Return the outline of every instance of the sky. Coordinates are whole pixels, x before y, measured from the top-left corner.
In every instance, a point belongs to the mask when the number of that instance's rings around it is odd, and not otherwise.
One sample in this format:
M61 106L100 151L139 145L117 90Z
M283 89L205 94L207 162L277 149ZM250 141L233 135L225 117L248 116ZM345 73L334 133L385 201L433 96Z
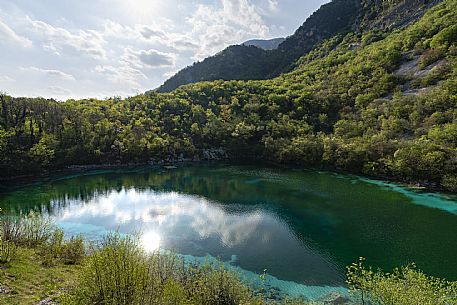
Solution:
M194 62L215 54L230 45L238 44L251 39L265 39L290 36L325 0L133 0L0 0L0 91L15 96L38 96L63 100L70 98L129 96L156 88L176 72Z

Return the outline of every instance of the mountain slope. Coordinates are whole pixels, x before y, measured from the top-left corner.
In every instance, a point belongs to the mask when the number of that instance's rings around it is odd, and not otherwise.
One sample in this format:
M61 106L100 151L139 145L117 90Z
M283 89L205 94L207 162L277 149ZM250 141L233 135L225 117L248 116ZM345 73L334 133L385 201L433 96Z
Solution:
M222 79L226 80L235 79L261 79L272 70L278 64L269 55L268 51L253 46L237 45L229 47L223 51L214 56L206 58L203 62L198 62L180 71L164 83L158 90L160 92L166 92L171 91L183 84L192 83L202 81Z
M249 46L254 46L264 50L273 50L277 48L281 43L285 41L285 38L276 38L274 39L266 40L262 40L256 39L247 41L242 44L242 45Z
M389 1L375 0L334 0L322 6L304 22L302 26L275 49L271 50L253 50L248 46L232 46L215 55L182 70L165 82L162 86L157 89L158 92L169 92L182 85L199 81L224 80L255 80L272 78L290 70L297 59L306 54L321 42L334 36L352 31L363 32L375 29L382 30L391 30L405 26L417 20L431 7L441 0L393 0ZM257 57L252 60L253 56Z
M280 73L302 55L311 50L317 43L334 35L340 32L347 31L353 23L357 15L359 3L358 0L335 0L323 6L305 21L305 23L297 30L295 34L289 37L274 50L266 51L257 51L259 59L253 62L250 62L252 51L249 46L238 46L236 55L232 52L233 46L226 49L214 56L206 59L182 70L165 82L162 86L158 88L157 92L168 92L184 84L205 80L228 80L235 79L239 80L260 79L264 79ZM255 71L251 75L250 71Z

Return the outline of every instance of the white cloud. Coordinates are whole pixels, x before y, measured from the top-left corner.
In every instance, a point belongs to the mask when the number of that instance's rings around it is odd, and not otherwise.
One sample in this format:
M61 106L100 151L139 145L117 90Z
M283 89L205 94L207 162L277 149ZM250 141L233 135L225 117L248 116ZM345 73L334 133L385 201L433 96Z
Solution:
M277 11L279 6L279 4L278 0L268 0L268 4L270 11Z
M0 20L0 43L3 41L12 43L23 47L28 48L32 47L33 44L31 40L25 37L19 35L12 29L6 24L4 23Z
M22 67L21 70L27 71L36 72L47 75L60 78L66 80L75 80L75 78L73 75L60 71L61 70L47 69L40 68L33 66L29 67Z
M173 54L160 52L156 50L151 49L149 50L142 50L136 53L134 53L143 64L147 66L154 67L161 67L174 66L175 59Z
M148 76L141 70L148 69L169 67L175 65L175 54L161 52L153 49L145 50L133 50L130 48L125 48L122 55L117 63L112 65L97 65L95 69L97 73L105 76L110 81L117 84L127 85L131 87L135 87L134 92L141 91L141 90L135 88L141 87L141 82L148 79Z
M196 43L194 43L192 38L184 36L181 36L180 39L177 39L171 42L170 46L179 51L196 51L201 47Z
M135 40L140 40L144 42L169 41L168 33L161 28L161 26L154 24L147 25L143 24L136 24L133 26L125 26L111 20L106 20L104 23L104 30L102 34L104 37L108 37L120 39Z
M257 9L249 0L220 0L220 7L200 4L192 16L187 18L187 22L192 28L192 34L195 37L200 48L195 54L195 58L200 59L214 54L222 49L227 45L239 43L243 40L253 37L263 38L268 36L269 32L269 28L265 23Z
M71 95L71 91L68 90L64 88L56 86L50 86L46 88L46 92L52 95L59 96L67 96Z
M129 66L125 65L118 66L118 67L110 65L99 65L95 67L95 72L96 72L107 77L107 79L114 83L119 84L127 84L131 86L139 87L140 85L139 81L142 79L147 79L147 77L144 73L139 70Z
M143 37L143 38L148 39L156 38L165 39L167 38L166 34L163 31L155 29L151 27L147 26L143 26L140 28L140 32Z
M268 34L269 30L255 6L248 0L222 0L223 10L219 13L228 20L242 27L242 28L249 29L252 33L256 33L263 36Z
M66 29L59 27L55 27L43 21L34 20L27 16L27 20L31 29L43 38L45 42L42 46L47 49L51 49L53 52L57 52L65 47L70 47L77 51L85 54L97 59L102 59L106 58L106 52L104 48L105 41L102 34L93 30L84 30L80 29L72 32Z
M16 81L12 78L8 76L4 75L0 75L0 82L13 82Z
M142 69L143 68L152 68L169 67L175 65L175 55L170 53L165 53L152 49L148 50L144 50L134 51L128 48L125 50L121 60L124 63L131 66Z
M59 56L61 55L60 52L59 52L57 47L51 42L48 44L44 44L43 47L44 50L50 51L56 55Z

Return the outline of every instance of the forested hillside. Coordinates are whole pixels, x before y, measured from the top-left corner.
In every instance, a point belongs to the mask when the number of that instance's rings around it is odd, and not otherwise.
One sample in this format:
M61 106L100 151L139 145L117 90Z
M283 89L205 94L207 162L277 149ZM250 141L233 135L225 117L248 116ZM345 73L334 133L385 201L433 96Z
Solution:
M224 80L254 80L269 79L277 76L292 69L297 59L311 51L317 44L338 34L344 34L350 32L358 32L362 33L372 30L391 30L406 26L421 17L427 9L440 2L440 0L334 0L324 5L307 19L301 27L276 48L272 50L256 49L245 45L237 46L231 46L214 56L192 65L180 71L158 88L158 92L169 92L182 85L201 81Z
M209 148L223 148L233 159L248 158L255 160L267 160L307 166L323 166L380 177L387 176L406 181L421 181L453 191L457 190L457 0L446 0L432 8L416 23L390 31L377 29L340 34L322 43L311 52L300 59L293 71L271 80L253 81L221 81L197 83L184 86L170 93L150 93L123 99L115 98L104 100L72 100L62 103L46 99L15 98L5 95L1 95L0 138L0 175L5 177L36 172L75 164L138 163L183 157L193 158Z

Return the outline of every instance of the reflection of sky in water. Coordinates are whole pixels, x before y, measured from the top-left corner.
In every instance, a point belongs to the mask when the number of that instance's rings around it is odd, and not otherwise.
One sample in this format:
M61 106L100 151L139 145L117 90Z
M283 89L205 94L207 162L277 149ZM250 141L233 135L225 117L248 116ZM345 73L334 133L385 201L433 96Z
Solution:
M293 280L312 285L328 285L341 284L342 277L337 268L326 256L295 237L286 224L272 213L254 206L247 207L242 205L220 205L198 196L186 195L174 192L137 191L133 189L123 189L119 191L113 191L84 203L72 201L65 207L55 212L56 221L64 227L70 234L83 233L93 239L103 235L108 230L118 230L123 233L140 232L143 245L147 250L154 250L158 248L173 250L183 254L199 257L210 255L255 272L262 272L265 268L271 274L284 280ZM56 200L52 205L59 205Z

